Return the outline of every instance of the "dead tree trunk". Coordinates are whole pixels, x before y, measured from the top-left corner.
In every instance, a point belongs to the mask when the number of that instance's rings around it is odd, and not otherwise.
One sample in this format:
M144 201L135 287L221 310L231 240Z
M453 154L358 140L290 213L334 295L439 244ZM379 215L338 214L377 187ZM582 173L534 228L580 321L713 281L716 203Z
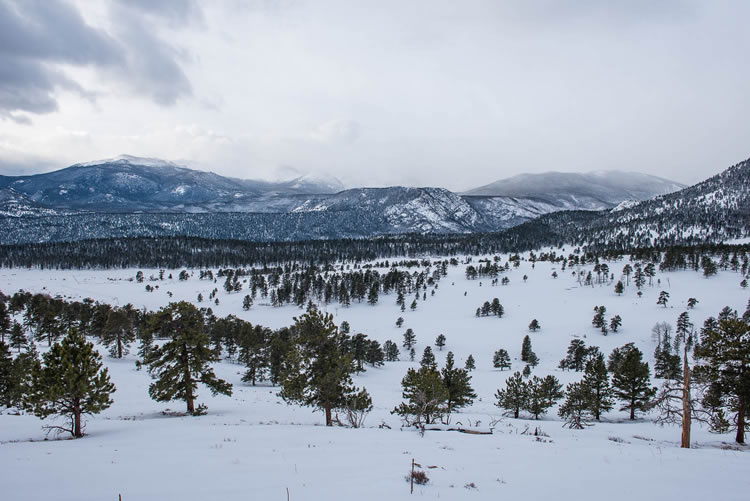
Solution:
M691 423L692 413L690 382L690 371L688 363L688 358L687 343L685 343L683 359L683 384L682 407L682 431L681 448L690 448Z

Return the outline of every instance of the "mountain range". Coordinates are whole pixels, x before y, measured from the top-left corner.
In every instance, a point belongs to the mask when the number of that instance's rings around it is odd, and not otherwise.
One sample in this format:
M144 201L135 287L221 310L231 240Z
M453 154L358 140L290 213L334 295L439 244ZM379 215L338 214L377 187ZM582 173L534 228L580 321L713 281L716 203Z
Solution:
M642 174L614 173L524 175L498 182L460 194L441 188L416 188L402 187L342 189L335 180L318 181L307 176L281 182L239 180L188 169L158 160L124 157L110 161L79 164L50 173L19 177L0 177L0 244L76 241L84 239L183 236L268 242L369 237L398 234L464 234L508 231L505 239L520 245L568 242L591 246L627 247L726 240L750 237L750 160L744 161L698 184L680 189L678 183Z
M356 219L369 218L370 223L365 225L378 233L425 232L454 233L502 230L551 212L574 209L597 210L611 208L626 200L642 200L680 189L680 184L645 174L616 172L596 172L588 174L551 173L518 176L459 194L442 188L421 188L401 187L345 189L337 179L302 176L279 182L230 178L207 172L189 169L163 160L124 155L113 159L76 164L57 171L27 176L0 176L0 215L11 217L41 216L45 217L92 213L125 216L131 214L212 214L227 213L282 214L325 213L341 216L357 213ZM318 233L324 237L327 233L324 229Z

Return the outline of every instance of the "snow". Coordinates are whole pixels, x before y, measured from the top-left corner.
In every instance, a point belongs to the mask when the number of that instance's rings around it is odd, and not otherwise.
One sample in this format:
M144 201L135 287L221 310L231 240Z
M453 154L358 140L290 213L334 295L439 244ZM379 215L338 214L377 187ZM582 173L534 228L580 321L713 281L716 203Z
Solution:
M123 154L116 157L74 164L74 166L95 166L115 163L136 165L152 167L179 167L175 163L155 158L141 157L131 155Z
M708 499L739 500L748 498L750 458L747 449L734 450L732 434L714 435L697 425L693 430L694 449L679 449L680 428L654 425L651 414L631 423L624 412L607 413L602 422L582 431L564 429L554 409L540 421L504 418L494 425L493 435L471 435L448 431L427 431L423 438L414 429L401 429L399 418L389 413L401 400L399 382L413 362L393 362L355 377L355 383L371 392L375 407L362 429L325 428L322 413L282 402L275 388L264 385L253 387L241 382L242 366L227 360L215 365L216 374L234 384L234 395L213 397L202 387L198 400L209 405L206 417L167 417L162 410L183 411L182 402L158 403L148 398L149 375L134 368L135 354L117 361L100 349L117 389L111 409L88 419L87 436L79 440L43 440L42 422L33 416L0 414L0 469L3 473L3 499L102 500L122 495L124 500L286 499L287 488L291 499L413 499L404 478L412 458L428 468L429 485L415 488L414 497L450 499ZM701 301L689 314L696 327L726 305L744 312L749 293L739 287L740 275L726 270L709 279L693 271L659 273L638 299L632 281L622 296L615 295L612 284L584 286L556 264L523 262L507 274L510 285L490 287L489 280L465 280L463 264L452 268L415 311L400 312L393 294L381 295L378 305L327 306L338 324L346 319L352 328L382 342L391 338L399 344L406 327L416 331L418 356L442 332L448 337L444 351L434 351L441 366L449 349L460 365L472 353L477 363L472 382L478 397L473 406L453 416L453 422L485 429L502 416L493 395L511 373L524 367L519 358L522 338L528 333L541 362L534 375L554 374L564 384L581 379L581 374L556 369L571 339L578 337L608 353L614 348L635 341L653 368L651 328L659 320L674 324L690 296ZM175 279L149 281L159 271L144 269L145 283L132 281L137 269L84 271L0 269L0 290L10 294L20 288L78 299L89 297L110 303L155 309L172 301L191 300L218 287L220 304L203 302L221 316L230 314L274 328L291 324L302 311L292 305L274 309L260 295L249 312L240 309L244 292L226 294L218 283L198 280L197 271L188 281L177 281L178 270L169 270ZM594 305L606 305L608 318L618 313L624 319L621 331L604 336L591 326ZM474 317L475 308L497 296L507 312L503 319ZM499 348L508 349L514 362L512 372L491 369L492 353ZM667 309L655 304L661 289L672 294ZM543 329L531 334L526 328L531 318L537 318ZM626 260L608 263L617 280ZM527 427L532 433L537 426L546 436L523 434ZM403 328L394 327L398 316L406 319ZM152 293L144 292L145 285L160 286Z

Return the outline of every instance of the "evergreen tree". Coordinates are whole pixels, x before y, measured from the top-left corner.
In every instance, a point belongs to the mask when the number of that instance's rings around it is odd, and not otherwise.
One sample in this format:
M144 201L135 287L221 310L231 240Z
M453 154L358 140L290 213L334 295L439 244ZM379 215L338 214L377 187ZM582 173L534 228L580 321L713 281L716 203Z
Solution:
M8 345L0 340L0 406L5 405L3 406L12 407L14 399L12 397L15 392L17 384L13 370L13 362Z
M129 344L135 341L136 337L134 331L134 322L136 313L129 303L125 308L116 308L110 309L106 312L105 321L101 334L101 340L104 345L108 347L111 356L120 359L129 352Z
M243 310L247 311L251 308L253 304L253 300L251 296L249 295L245 295L243 299L243 303L242 306Z
M537 319L533 319L530 323L528 327L530 331L534 332L539 329L540 329L540 325Z
M424 350L422 360L421 358L420 365L422 367L428 367L436 369L437 367L435 357L430 346L426 346Z
M613 332L617 332L618 328L622 325L622 320L620 316L621 315L616 315L611 318L610 323L610 328Z
M614 292L618 295L621 295L624 291L624 283L623 285L622 281L618 281L615 286L614 288Z
M414 348L416 344L416 336L414 332L411 328L408 328L403 336L403 343L402 345L404 349L410 350Z
M567 385L565 393L565 400L558 410L558 415L564 419L566 426L572 429L583 429L585 425L589 425L588 421L590 414L589 397L590 395L589 390L583 382L574 382Z
M401 328L404 322L404 321L403 317L398 317L398 319L396 321L396 326L397 328Z
M605 315L606 311L606 306L595 306L594 308L595 314L592 320L592 325L597 328L601 328L602 326L606 325Z
M541 415L545 414L550 407L554 406L555 402L563 396L559 382L555 377L550 375L543 378L534 375L527 384L526 400L522 406L522 408L534 416L538 420Z
M374 340L368 340L366 347L365 361L373 367L378 367L384 365L385 354L383 349L378 341Z
M613 374L612 383L614 396L624 403L620 409L629 411L631 420L635 419L636 411L646 411L649 406L649 402L656 392L650 385L650 374L648 363L642 362L643 354L633 343L629 343L620 348L616 348L610 356L610 366Z
M689 309L693 309L699 302L696 298L690 297L687 302L687 306Z
M188 414L196 415L204 413L206 408L203 404L195 407L198 383L206 385L213 395L219 394L232 395L232 385L224 380L217 378L209 364L220 359L220 353L210 347L210 339L205 328L203 314L193 305L184 301L169 304L154 315L147 329L150 333L169 340L161 346L150 348L143 361L155 381L149 386L149 394L155 401L164 402L174 400L184 400Z
M504 349L499 349L494 353L493 360L493 367L502 370L511 368L511 360L508 352Z
M470 353L465 362L465 368L468 372L473 371L476 367L474 358Z
M734 314L730 314L717 321L713 319L707 320L701 332L700 341L694 351L696 362L694 369L695 380L709 388L701 403L711 414L711 430L723 432L736 430L736 443L745 444L745 432L750 428L747 417L750 410L750 326L747 321Z
M10 332L9 339L9 344L11 348L17 349L19 353L21 349L27 347L29 342L24 331L22 326L18 322L14 321Z
M586 364L582 384L587 393L588 408L595 419L600 420L601 414L610 411L613 407L612 391L609 380L607 368L604 359L604 355L597 351L594 357L589 360Z
M582 371L585 367L587 357L589 353L584 341L579 339L572 339L567 350L567 355L565 359L561 360L558 366L560 369L567 370Z
M532 353L532 349L530 337L527 334L522 341L521 357L521 361L528 362L529 354Z
M392 412L401 416L407 424L422 427L426 424L432 424L441 418L447 411L448 392L438 371L431 367L422 367L418 370L410 368L401 383L403 391L402 396L406 401L397 406Z
M397 344L390 340L386 340L384 344L384 348L385 360L390 362L399 360L399 350Z
M441 352L442 350L446 343L446 339L445 335L441 334L439 334L436 339L435 343L436 347L438 347Z
M657 305L662 305L666 308L670 295L669 293L665 291L661 291L657 300Z
M323 314L314 307L300 317L295 319L295 327L298 341L289 356L289 363L283 375L281 383L282 389L280 394L285 400L320 409L325 412L326 426L333 426L332 411L343 407L351 396L358 392L352 383L351 375L354 370L351 356L341 349L342 340L331 314Z
M446 358L446 365L441 371L442 382L447 391L446 406L446 414L449 420L451 412L471 405L477 396L470 385L471 377L466 369L456 368L454 365L454 357L452 352L448 352Z
M72 329L60 343L56 343L42 356L43 364L33 377L32 390L28 401L33 413L38 417L45 418L51 415L63 416L69 421L70 425L49 425L47 429L70 433L76 439L83 436L82 416L96 414L108 408L113 402L110 396L116 390L109 378L108 369L102 367L101 357L94 348L77 329Z
M517 371L506 380L506 388L497 390L495 397L497 401L495 405L505 410L504 415L511 415L515 418L519 417L520 410L525 408L528 399L529 389L528 385L523 379L520 373Z

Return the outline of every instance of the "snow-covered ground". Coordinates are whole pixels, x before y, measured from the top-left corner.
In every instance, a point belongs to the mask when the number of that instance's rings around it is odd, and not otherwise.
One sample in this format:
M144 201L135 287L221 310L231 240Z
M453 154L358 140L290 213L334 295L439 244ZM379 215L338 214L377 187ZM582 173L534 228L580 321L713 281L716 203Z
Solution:
M486 428L503 413L494 404L494 394L512 372L492 369L492 354L501 347L510 351L514 371L524 368L519 359L522 339L528 333L540 362L533 374L555 374L563 384L581 379L581 374L556 369L571 339L578 336L608 355L613 348L635 341L653 367L652 325L663 320L673 324L691 296L701 301L689 314L696 327L726 306L744 312L749 292L740 288L741 275L726 270L709 279L693 271L658 273L639 299L632 283L621 297L615 294L613 284L584 286L556 264L523 261L518 269L509 270L510 285L492 287L489 280L465 280L464 265L451 267L434 294L412 311L401 312L393 295L381 295L379 305L328 306L338 323L346 319L352 328L382 342L391 339L400 345L405 328L413 328L417 337L417 361L411 363L402 348L401 360L355 376L355 384L368 388L375 406L363 429L325 428L319 411L286 404L277 396L278 388L263 385L252 387L241 382L242 367L228 360L216 365L216 374L234 383L234 395L213 398L204 388L198 400L208 405L208 415L200 417L170 417L163 414L166 409L183 411L183 402L157 403L148 398L149 375L134 368L135 355L116 361L100 350L117 388L112 408L89 419L83 440L45 440L40 420L32 416L0 415L0 463L2 499L105 500L122 495L122 500L269 500L288 499L410 499L406 476L413 458L427 469L429 485L415 488L414 496L431 499L747 499L750 485L750 451L733 447L733 435L715 435L696 425L693 431L694 449L679 449L680 428L656 425L648 414L631 423L624 412L606 413L601 423L580 431L564 429L555 409L538 421L502 417L491 435L470 435L447 431L427 431L423 437L412 429L401 429L399 418L389 413L401 400L400 381L410 366L416 366L425 346L432 345L441 366L449 349L461 366L470 353L477 363L472 382L478 397L473 406L454 416L454 422ZM199 281L197 272L187 281L177 281L178 270L171 270L174 280L148 282L159 270L144 270L146 283L131 281L137 270L68 271L5 269L0 270L0 290L8 294L21 289L78 299L89 297L105 302L155 309L177 299L192 301L218 287L220 304L204 301L219 317L231 314L274 328L291 324L301 310L292 305L274 309L260 298L248 313L240 309L245 292L226 294L218 282ZM606 305L608 318L618 313L624 321L620 330L605 337L591 325L594 305ZM475 318L476 308L498 296L505 309L505 317ZM671 294L667 308L655 304L661 289ZM433 343L440 332L447 337L446 347L439 352ZM626 260L608 263L617 278ZM526 327L536 317L542 330L531 334ZM145 284L160 285L153 293L144 291ZM523 433L539 427L544 436ZM399 315L406 320L400 329L394 325Z

